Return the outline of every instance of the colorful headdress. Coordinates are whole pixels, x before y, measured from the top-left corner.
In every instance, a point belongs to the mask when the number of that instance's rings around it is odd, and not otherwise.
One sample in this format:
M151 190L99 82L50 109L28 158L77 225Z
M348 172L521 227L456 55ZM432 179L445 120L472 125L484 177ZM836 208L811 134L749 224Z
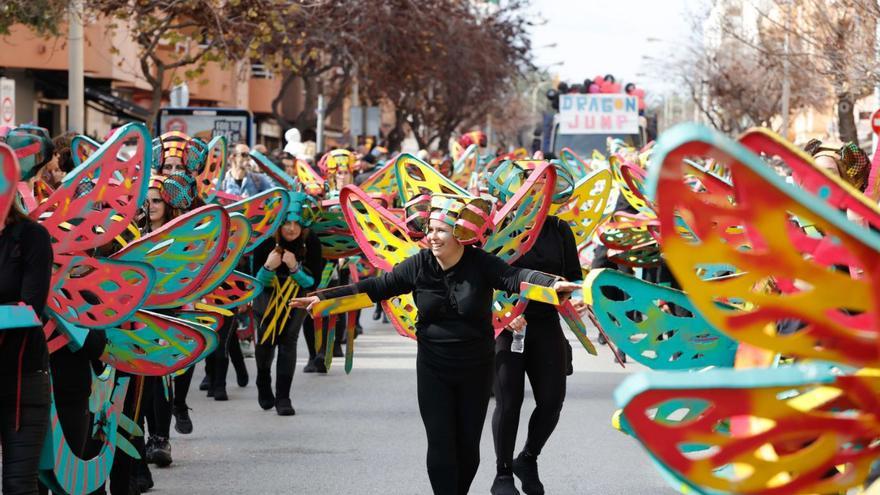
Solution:
M309 227L313 221L312 215L306 215L307 203L314 203L314 199L307 193L299 191L287 191L290 200L288 204L285 220L287 222L294 221L303 227Z
M423 237L426 232L428 224L431 219L439 220L453 227L453 236L462 244L466 245L484 242L491 224L490 220L494 204L487 199L456 195L436 194L423 194L408 202L405 206L407 226L413 238Z
M153 144L154 151L153 156L153 170L160 170L169 158L180 158L189 172L194 174L199 172L204 165L208 146L202 141L198 139L189 137L187 134L179 131L169 131L154 139Z
M337 169L341 167L353 172L356 161L355 155L350 151L346 149L334 149L327 153L320 162L319 166L326 179L327 178L336 173Z
M839 147L822 143L819 139L811 139L804 149L814 157L827 156L834 159L840 176L851 185L864 193L868 182L870 171L870 161L866 153L853 142L848 142Z
M29 125L23 125L9 130L4 139L7 144L14 150L19 163L21 180L28 180L35 176L39 168L46 164L51 158L54 152L54 145L48 132L45 128Z
M169 206L181 210L188 210L192 205L196 195L196 185L194 180L191 176L178 172L168 176L154 175L150 178L149 188L154 188L159 190L162 198Z
M467 148L469 146L473 144L480 146L485 146L487 142L487 135L481 131L474 131L463 134L459 139L459 143L463 148Z
M545 162L541 160L506 160L497 166L488 179L489 193L502 201L508 201L524 183L533 170ZM565 203L570 197L574 189L575 181L569 168L562 162L555 160L551 162L556 170L556 182L554 191L553 202L557 204Z

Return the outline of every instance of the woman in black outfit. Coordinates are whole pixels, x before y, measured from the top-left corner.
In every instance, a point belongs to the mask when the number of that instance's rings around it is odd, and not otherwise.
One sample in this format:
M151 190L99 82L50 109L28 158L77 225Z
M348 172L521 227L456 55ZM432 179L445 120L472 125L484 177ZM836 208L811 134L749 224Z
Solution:
M6 495L38 494L38 469L40 455L49 424L49 393L48 350L41 325L29 328L13 329L0 331L0 449L2 453L2 493ZM17 305L21 303L31 306L38 316L43 314L50 286L53 253L49 234L44 227L31 220L15 205L11 210L0 233L0 305Z
M435 494L467 494L479 464L479 444L489 400L494 350L491 304L494 289L519 293L521 281L555 288L561 294L577 289L576 285L543 273L512 267L499 258L469 244L477 241L486 227L485 223L465 209L465 200L488 214L489 208L482 200L454 199L433 197L427 231L430 248L422 250L397 265L390 273L292 301L295 306L310 306L320 299L365 292L373 303L413 291L418 310L417 329L418 342L417 371L418 402L428 441L427 470ZM462 210L469 218L459 218Z
M518 317L497 337L495 345L495 391L496 405L492 421L497 473L491 489L493 495L518 494L513 478L514 473L520 478L524 492L529 495L545 493L537 473L537 457L557 424L566 393L566 377L571 371L571 348L562 331L558 311L551 305L530 301L523 315ZM515 262L514 266L560 276L572 281L581 279L582 275L575 237L568 223L554 216L548 216L533 247ZM515 161L500 166L490 181L490 190L501 199L508 200L516 191L508 187L518 175L523 184L539 161ZM536 404L530 419L527 439L523 450L514 461L513 455L523 399L526 374L531 384ZM569 199L575 182L565 167L556 164L557 180L553 202L564 202ZM521 353L512 351L514 332L526 332ZM582 301L576 301L576 309L583 312L586 308Z
M537 473L537 458L558 422L566 391L566 378L571 362L571 349L561 327L558 312L554 306L533 301L528 304L524 313L511 324L511 330L500 333L495 344L495 393L496 405L492 422L493 435L495 444L497 473L491 492L496 495L517 494L512 474L520 478L524 492L528 495L537 495L545 493ZM532 249L513 264L517 267L526 268L561 276L569 280L579 280L582 276L575 238L568 223L553 216L548 216ZM536 406L530 418L526 443L521 453L514 460L513 455L523 399L526 373L533 391ZM513 331L526 331L523 353L512 352Z
M295 414L290 395L296 361L296 343L307 312L301 309L291 310L286 304L294 284L298 285L300 293L305 293L317 286L323 266L321 243L316 234L306 227L302 214L303 203L307 197L305 193L292 192L286 221L278 230L273 238L268 239L255 249L253 257L255 263L263 263L255 277L266 287L254 303L255 314L260 322L255 341L255 357L257 372L258 404L265 410L275 407L277 415L290 416ZM278 350L274 395L272 389L271 365L274 359L276 346ZM267 331L269 335L264 343Z

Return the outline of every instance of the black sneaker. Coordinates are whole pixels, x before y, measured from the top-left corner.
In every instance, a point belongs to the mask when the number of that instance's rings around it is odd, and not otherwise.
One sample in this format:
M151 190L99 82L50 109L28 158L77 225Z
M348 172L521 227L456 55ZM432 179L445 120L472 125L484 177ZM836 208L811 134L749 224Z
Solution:
M207 392L206 396L209 398L213 398L214 396L215 391L213 387L212 387L208 389Z
M334 345L333 352L333 357L344 357L345 355L341 344L336 344L338 345Z
M316 367L314 362L314 358L308 360L306 365L304 366L303 371L305 373L314 373L317 371L317 367Z
M264 384L260 384L258 379L257 387L258 389L258 402L260 406L263 410L269 410L275 406L275 397L271 387L271 383Z
M289 398L285 399L276 399L275 405L276 413L280 416L291 416L295 415L295 411Z
M242 367L242 369L235 368L236 379L238 387L246 387L249 382L249 375L246 367Z
M600 332L597 339L599 344L602 345L607 345L607 341L604 335Z
M154 455L155 455L155 445L156 441L154 436L150 436L147 441L145 445L144 454L144 462L147 464L154 464L156 463Z
M155 463L158 467L163 468L168 466L172 463L171 448L169 439L165 437L157 437L155 438L154 449L154 457Z
M227 392L225 388L216 388L213 393L213 397L215 401L226 401L228 400L228 396Z
M181 434L191 434L193 430L193 424L188 412L191 409L184 405L185 406L173 406L172 413L175 419L175 431Z
M150 470L146 463L141 461L135 461L134 473L132 475L130 484L135 485L130 487L130 489L134 489L133 492L138 494L148 492L154 485L154 484Z
M210 381L208 375L206 375L200 383L199 388L200 391L208 391L210 388Z
M490 490L491 495L520 495L520 492L516 488L513 477L512 475L497 475Z
M513 473L520 479L523 492L527 495L544 495L544 488L539 478L537 463L537 457L520 453L514 460L512 464Z
M327 370L326 366L324 362L324 354L319 354L314 358L313 363L316 369L316 372L326 374Z

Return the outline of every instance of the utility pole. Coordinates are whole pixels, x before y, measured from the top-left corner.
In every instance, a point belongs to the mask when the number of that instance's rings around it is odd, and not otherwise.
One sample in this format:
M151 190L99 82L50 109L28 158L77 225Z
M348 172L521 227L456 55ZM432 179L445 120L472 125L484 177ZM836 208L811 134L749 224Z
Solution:
M70 0L68 6L68 22L69 26L68 39L69 62L68 77L68 93L67 132L85 133L84 120L85 113L84 96L83 14L83 0Z
M782 121L782 126L781 133L784 138L789 139L789 125L790 103L790 71L789 52L791 21L791 6L790 1L786 1L785 12L785 28L783 64L782 99L781 103Z
M319 156L323 154L324 150L324 94L318 94L318 103L316 111L317 117L317 134L316 139L317 153Z

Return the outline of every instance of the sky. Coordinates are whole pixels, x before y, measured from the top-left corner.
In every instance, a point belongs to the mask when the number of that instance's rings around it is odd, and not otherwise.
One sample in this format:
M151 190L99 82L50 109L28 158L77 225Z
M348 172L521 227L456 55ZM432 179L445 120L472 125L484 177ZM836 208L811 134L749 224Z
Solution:
M639 73L646 72L646 63L641 57L662 57L664 52L687 40L690 29L684 12L701 4L703 0L531 0L531 12L546 19L546 24L533 27L532 42L537 65L560 75L562 81L582 82L584 78L610 73L628 82L633 81L650 91L661 91L664 84L653 75L654 80Z

